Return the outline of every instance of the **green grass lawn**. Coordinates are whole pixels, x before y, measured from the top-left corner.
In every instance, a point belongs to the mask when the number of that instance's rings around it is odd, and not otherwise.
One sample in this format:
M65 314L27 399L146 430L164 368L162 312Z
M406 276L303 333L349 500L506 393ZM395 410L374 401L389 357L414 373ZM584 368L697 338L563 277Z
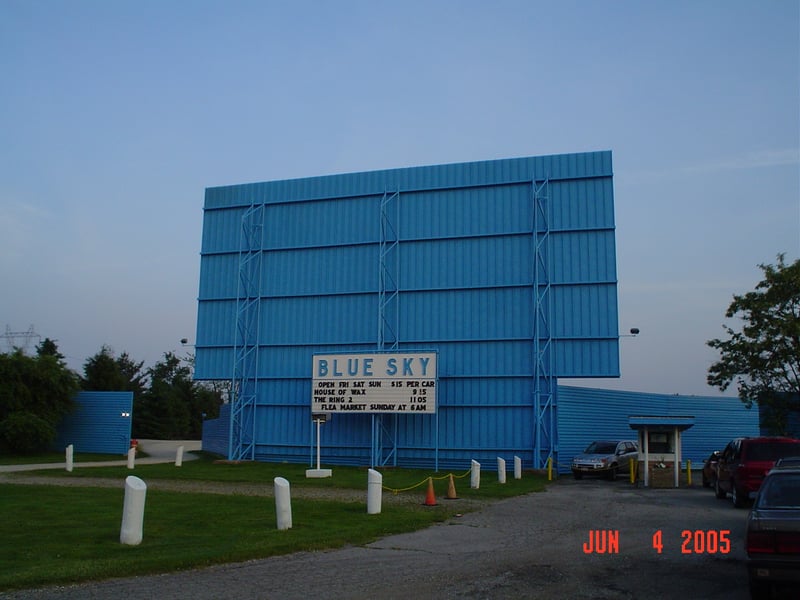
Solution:
M0 511L4 517L0 522L0 590L163 572L288 553L338 547L347 544L363 544L386 535L418 529L447 518L454 509L445 507L428 509L387 504L379 515L366 515L365 504L292 499L293 528L287 531L277 531L273 498L263 497L147 491L143 542L137 546L122 545L119 541L124 489L2 485L0 489Z
M406 469L383 469L384 494L398 493L420 498L418 503L383 503L381 515L366 514L367 469L352 467L333 467L332 479L305 479L305 465L265 463L216 464L211 456L202 456L199 460L187 461L179 468L170 463L158 465L137 465L133 471L123 467L76 468L71 474L61 470L36 472L36 476L81 477L106 477L119 480L119 488L25 485L25 474L14 474L11 484L0 484L0 590L6 590L173 571L289 553L364 544L387 535L423 528L469 510L468 504L441 499L447 494L449 474ZM343 502L292 497L292 530L277 531L274 498L253 496L187 493L148 490L145 510L143 542L137 546L121 545L119 539L124 493L123 479L132 474L144 479L196 480L273 486L274 477L285 477L293 488L314 487L364 490L363 502ZM526 473L520 481L509 477L507 484L499 484L495 473L483 472L480 489L470 490L467 472L453 473L458 496L465 499L495 499L543 490L545 483L543 476ZM428 477L433 477L438 506L423 506Z
M313 487L318 488L363 489L366 494L367 480L367 467L332 466L333 477L321 479L305 478L306 465L286 463L270 463L247 461L235 464L218 461L216 456L201 453L197 460L184 461L181 467L175 467L174 462L151 465L136 464L134 470L129 470L126 465L119 466L76 468L70 473L60 470L46 470L31 472L38 476L79 478L88 477L124 478L129 475L134 475L144 480L159 479L258 484L272 486L275 477L282 477L288 480L293 488ZM541 490L545 479L527 471L519 481L509 475L506 484L498 484L496 472L482 472L481 483L479 490L470 489L469 470L452 472L458 497L473 498L503 498ZM433 477L436 496L445 495L448 489L450 471L435 472L415 469L381 468L385 493L391 493L395 490L409 490L400 493L416 493L424 496L427 489L427 477ZM413 491L407 489L416 486Z

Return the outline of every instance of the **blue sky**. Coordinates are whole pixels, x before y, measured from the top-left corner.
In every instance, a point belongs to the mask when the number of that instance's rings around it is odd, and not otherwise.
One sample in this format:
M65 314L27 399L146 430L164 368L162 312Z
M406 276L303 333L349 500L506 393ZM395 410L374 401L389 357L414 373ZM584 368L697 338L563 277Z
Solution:
M621 379L563 382L648 392L716 395L704 378L716 355L704 342L723 333L724 313L734 294L749 291L760 279L759 264L800 257L800 4L794 1L558 2L353 2L0 0L0 326L53 338L76 370L105 344L151 366L167 350L185 352L178 340L195 336L203 196L205 187L386 168L607 149L613 150L621 330L640 327L639 338L621 338Z

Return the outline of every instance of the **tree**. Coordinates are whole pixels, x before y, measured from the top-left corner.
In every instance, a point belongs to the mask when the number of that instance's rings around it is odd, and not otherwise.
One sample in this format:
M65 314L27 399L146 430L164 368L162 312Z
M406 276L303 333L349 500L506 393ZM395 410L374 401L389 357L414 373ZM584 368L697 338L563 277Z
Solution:
M709 367L707 383L724 391L735 381L740 399L750 408L754 403L768 407L776 433L785 433L788 411L800 409L800 259L786 265L784 254L777 256L777 265L759 265L765 278L755 286L755 290L742 295L735 295L726 313L727 318L739 317L743 323L740 332L723 325L729 339L713 339L706 343L720 352L720 360Z
M85 361L84 366L84 376L81 380L82 389L89 391L130 391L134 393L134 398L139 396L146 390L146 374L143 370L143 362L134 362L125 351L117 358L109 346L104 345L99 352Z
M150 379L150 386L134 404L133 419L134 436L144 438L169 439L200 439L202 432L202 424L204 415L211 417L218 415L219 407L222 402L221 394L197 383L192 380L191 358L187 360L180 358L173 353L166 352L164 358L147 371Z
M71 411L75 395L79 389L78 375L66 367L54 341L46 339L37 347L37 355L33 357L26 356L20 348L9 354L0 355L0 444L5 451L16 453L46 450L55 437L56 428L66 414Z
M56 341L52 340L49 338L45 338L37 347L37 356L52 356L59 362L63 364L64 355L59 352Z

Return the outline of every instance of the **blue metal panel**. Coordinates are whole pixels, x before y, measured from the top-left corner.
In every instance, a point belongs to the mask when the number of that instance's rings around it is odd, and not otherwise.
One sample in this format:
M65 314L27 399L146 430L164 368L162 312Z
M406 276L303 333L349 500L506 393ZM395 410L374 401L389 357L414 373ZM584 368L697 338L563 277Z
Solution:
M60 451L72 443L75 452L86 453L104 453L125 455L130 447L133 397L133 392L83 392L75 395L75 410L65 417L57 429L57 436L53 446Z
M535 332L548 331L548 376L618 376L616 279L611 153L601 152L411 168L212 188L206 190L195 372L197 379L229 378L232 369L241 222L246 209L263 211L263 236L257 254L261 265L258 340L258 397L256 409L256 456L297 460L310 442L310 363L315 351L372 351L386 341L401 348L439 351L441 412L437 419L398 419L397 454L411 462L430 460L437 436L445 441L440 449L442 460L464 460L510 447L530 457L534 426L532 421ZM532 183L546 179L551 213L548 225L548 305L546 329L533 316L536 293ZM331 444L322 453L331 460L363 464L362 448L370 448L372 420L353 418L337 418L325 425ZM386 195L391 193L391 265L385 264L386 241L381 230ZM391 293L391 302L379 301L386 290Z
M637 439L637 433L630 428L628 418L635 415L666 416L693 416L696 424L682 433L682 451L684 460L691 460L694 466L699 466L712 451L722 449L734 437L758 435L758 412L754 409L747 409L737 398L666 395L563 386L559 386L559 472L569 471L569 460L584 449L592 441L598 439Z
M201 446L203 451L223 456L227 456L229 446L230 424L230 404L227 403L220 406L218 418L205 420L203 422L202 437L202 442Z

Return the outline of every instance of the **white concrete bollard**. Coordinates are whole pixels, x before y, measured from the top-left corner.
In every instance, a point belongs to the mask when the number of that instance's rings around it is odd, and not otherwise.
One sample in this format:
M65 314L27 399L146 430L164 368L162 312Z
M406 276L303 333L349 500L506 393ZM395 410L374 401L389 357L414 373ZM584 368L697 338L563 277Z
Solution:
M382 474L375 470L369 468L368 473L367 509L367 514L377 514L381 513L382 495Z
M71 444L66 447L65 453L66 469L67 472L73 472L74 448L72 444Z
M498 482L502 484L506 484L506 461L502 458L498 457L497 460L498 478Z
M515 479L522 479L522 459L518 456L514 456L514 475Z
M135 459L136 449L131 447L128 451L127 458L127 468L130 469L134 469L135 463Z
M177 449L176 453L175 466L177 467L181 467L182 465L183 456L184 450L184 446L180 445Z
M472 460L471 463L471 468L470 489L479 489L480 485L480 470L481 466L479 462Z
M290 490L290 484L285 478L277 477L274 480L274 493L276 505L277 525L277 530L286 530L292 528L292 516Z
M125 481L125 491L122 522L120 533L120 543L130 545L138 545L143 540L143 524L146 493L147 486L140 478L133 476L128 476Z

